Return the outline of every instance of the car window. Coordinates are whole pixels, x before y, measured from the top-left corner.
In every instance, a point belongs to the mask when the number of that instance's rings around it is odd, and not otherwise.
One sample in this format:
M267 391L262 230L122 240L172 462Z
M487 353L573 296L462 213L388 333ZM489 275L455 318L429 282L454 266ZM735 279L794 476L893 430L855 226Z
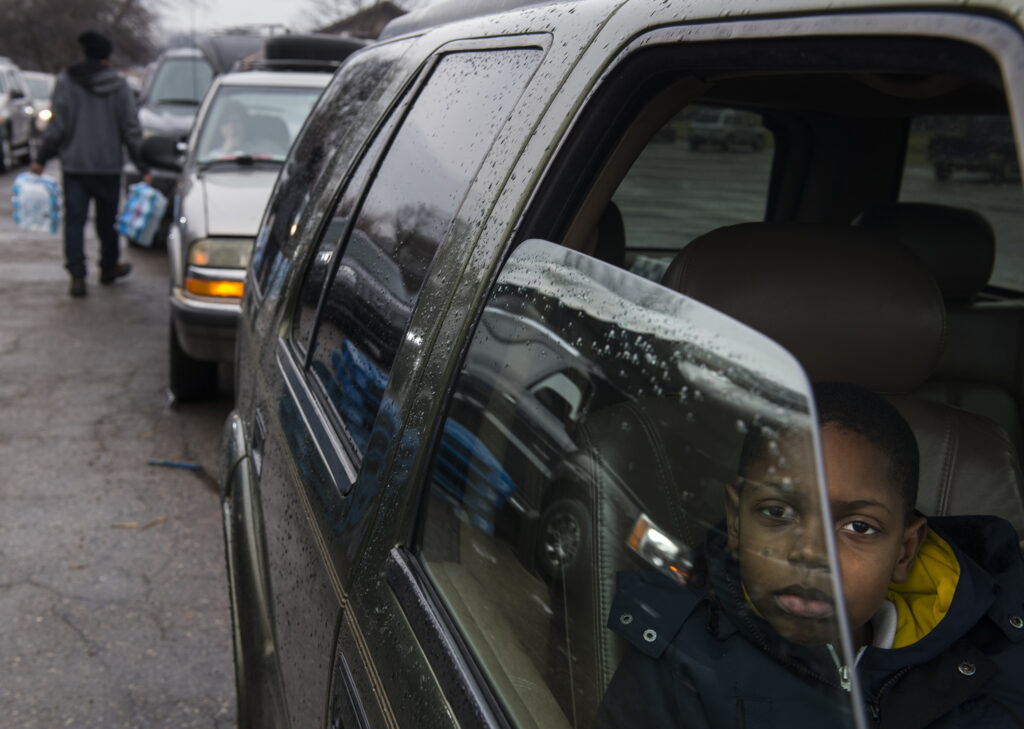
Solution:
M197 139L196 162L201 165L221 160L229 161L244 158L283 161L289 149L321 91L320 87L284 87L220 86L206 113Z
M251 262L257 286L253 288L263 293L273 273L279 271L300 238L296 236L300 225L312 217L310 209L322 197L314 194L321 176L331 169L332 160L345 172L349 163L359 151L361 140L356 140L350 132L358 117L387 84L393 73L394 62L404 48L399 42L379 48L375 54L352 56L336 76L321 98L321 110L312 114L304 133L295 141L296 151L285 163L279 175L279 182L269 202L266 216L255 242Z
M736 109L696 104L684 109L659 130L644 149L611 198L622 219L625 241L625 263L631 270L654 280L659 280L674 253L699 234L723 225L764 219L774 147L772 134L764 127L761 115Z
M332 236L350 228L334 266L309 353L313 378L339 418L357 457L364 453L391 367L434 254L443 239L484 156L526 84L540 53L535 50L454 53L441 58L395 135L353 219L352 196L342 198L325 232L320 255L326 255ZM319 277L314 263L307 284L317 291ZM310 303L317 296L303 291L299 299ZM300 307L298 332L305 331Z
M51 95L51 89L50 82L47 78L29 77L26 79L31 92L31 96L37 100L49 100Z
M664 648L695 601L698 580L726 580L725 531L728 491L738 485L745 451L758 442L760 477L786 485L774 504L781 513L799 500L806 514L820 505L807 384L800 367L779 346L728 318L636 275L547 242L527 241L510 257L487 302L456 381L428 480L429 491L420 552L432 580L515 727L582 727L618 725L622 716L648 710L630 689L629 666L615 673L631 645ZM688 669L699 683L687 686L686 675L666 676L667 701L682 701L695 726L743 725L724 718L745 700L759 706L754 695L718 699L698 676L724 681L728 660L697 648ZM850 725L849 706L823 697L820 703L774 715L774 721L811 726L832 715L835 727ZM817 641L836 625L824 618ZM825 537L807 532L806 538L821 545ZM830 581L818 573L823 598Z
M213 76L213 69L205 60L197 58L167 58L159 67L147 94L147 103L155 106L163 104L180 104L198 106L212 82Z
M989 283L1024 293L1024 197L1010 117L1003 115L979 114L922 115L912 119L899 199L910 202L922 202L973 209L984 217L992 227L995 234L995 266Z

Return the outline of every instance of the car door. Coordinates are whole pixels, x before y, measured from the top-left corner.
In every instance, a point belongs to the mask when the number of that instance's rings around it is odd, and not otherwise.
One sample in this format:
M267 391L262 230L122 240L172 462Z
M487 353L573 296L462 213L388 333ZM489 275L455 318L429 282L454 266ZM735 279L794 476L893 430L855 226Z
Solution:
M30 112L31 106L31 99L27 85L19 71L12 69L8 73L9 92L12 100L12 113L10 118L12 131L12 144L17 147L27 146L31 133L33 116Z

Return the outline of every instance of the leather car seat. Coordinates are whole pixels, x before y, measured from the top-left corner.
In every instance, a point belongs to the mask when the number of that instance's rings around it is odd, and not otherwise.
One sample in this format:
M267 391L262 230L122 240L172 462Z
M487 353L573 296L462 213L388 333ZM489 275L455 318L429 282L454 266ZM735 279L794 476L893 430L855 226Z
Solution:
M906 416L918 439L922 465L917 507L928 515L994 513L1008 519L1024 536L1024 483L1016 450L1002 427L987 418L913 395L930 379L946 340L946 310L936 281L916 256L887 237L863 228L789 224L748 223L717 229L697 238L679 253L666 272L663 284L714 307L758 330L787 348L802 363L810 379L849 381L887 395Z
M947 307L947 343L930 379L915 394L923 398L956 406L992 419L1005 429L1019 456L1024 448L1021 413L1012 392L1021 358L1019 346L1024 325L1024 308L1017 302L979 301L979 295L989 281L994 268L996 241L993 228L982 215L973 210L929 203L898 202L872 206L855 219L854 225L889 236L913 251L936 279ZM998 352L993 351L992 343L1000 343Z

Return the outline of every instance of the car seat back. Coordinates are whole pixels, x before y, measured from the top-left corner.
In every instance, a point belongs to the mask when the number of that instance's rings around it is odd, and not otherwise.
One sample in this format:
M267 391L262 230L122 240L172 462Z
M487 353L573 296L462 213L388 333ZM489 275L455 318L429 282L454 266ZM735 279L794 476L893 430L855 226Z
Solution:
M1024 482L1017 457L1005 431L993 421L941 403L929 402L913 395L931 376L945 344L945 307L937 284L914 253L867 229L812 225L749 223L714 230L689 244L672 262L662 282L768 334L797 357L813 381L834 380L852 382L890 396L907 417L917 438L923 464L917 506L929 515L995 513L1011 521L1020 534L1024 534Z

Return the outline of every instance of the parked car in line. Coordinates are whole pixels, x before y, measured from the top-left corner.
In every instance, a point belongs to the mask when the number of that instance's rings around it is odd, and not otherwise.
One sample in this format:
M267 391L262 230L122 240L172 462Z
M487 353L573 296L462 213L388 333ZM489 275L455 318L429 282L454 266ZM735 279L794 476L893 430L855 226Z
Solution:
M955 172L985 173L991 177L1001 179L1020 178L1020 173L1016 156L1013 130L1006 116L968 116L963 118L950 118L940 127L934 130L928 141L927 153L937 180L945 181Z
M690 148L694 150L708 146L716 147L726 151L734 149L747 149L759 152L764 146L765 131L760 118L757 114L734 109L725 109L713 107L705 107L697 110L688 126L688 136Z
M180 170L180 182L175 192L168 244L171 278L170 282L169 371L171 392L181 401L198 399L216 393L218 363L231 363L235 348L235 332L244 277L259 219L292 142L341 59L364 44L331 37L282 36L266 40L265 58L244 71L221 74L215 78L197 113L182 165L173 162L179 146L174 137L154 137L144 145L144 155L157 148L158 153L147 160L162 168ZM304 51L309 43L316 43L317 51L300 60L290 57Z
M155 136L175 137L183 142L188 136L201 103L215 76L228 71L235 61L261 48L266 39L261 35L227 35L202 38L198 47L171 48L161 53L143 81L139 97L139 119L144 138ZM151 169L154 186L170 199L174 196L179 177L178 170L157 166ZM169 206L154 240L154 245L163 246L172 222L172 206ZM125 189L142 178L129 159L123 174Z
M326 88L282 166L249 255L236 338L235 407L224 430L221 496L233 629L240 727L592 727L627 646L622 629L659 655L671 638L653 625L655 610L612 608L618 573L640 570L686 580L686 556L723 533L726 497L748 438L762 439L779 492L793 491L820 524L826 493L811 381L846 380L886 394L910 421L922 455L918 509L929 515L999 513L1024 536L1024 480L1021 476L1024 303L1024 199L1019 185L935 185L925 159L908 149L908 132L923 117L999 115L1024 139L1021 1L906 7L870 0L853 9L825 3L707 3L601 0L527 5L499 1L427 6L394 21L378 42L352 55ZM720 712L728 726L867 726L879 699L855 681L812 707L742 694ZM691 155L689 136L670 134L708 106L756 116L763 124L763 155ZM841 666L855 661L846 623L826 617ZM829 577L832 596L843 590L833 551L816 563ZM805 544L831 542L830 528ZM782 654L777 671L797 669Z
M33 146L39 144L46 127L52 115L52 97L56 78L54 74L36 71L23 71L23 76L28 87L32 102L32 106L34 115L32 141Z
M30 156L34 114L31 95L21 69L7 57L0 56L0 172L11 170L17 161L27 162Z

